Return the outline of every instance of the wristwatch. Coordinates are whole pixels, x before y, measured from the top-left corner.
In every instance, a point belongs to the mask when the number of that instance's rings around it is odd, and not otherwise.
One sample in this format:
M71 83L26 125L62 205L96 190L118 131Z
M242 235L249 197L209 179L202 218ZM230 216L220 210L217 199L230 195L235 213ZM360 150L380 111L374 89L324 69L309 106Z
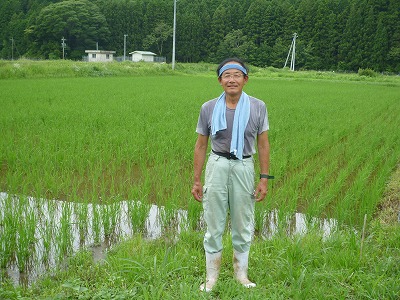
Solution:
M264 178L269 179L274 179L274 176L266 174L260 174L260 179Z

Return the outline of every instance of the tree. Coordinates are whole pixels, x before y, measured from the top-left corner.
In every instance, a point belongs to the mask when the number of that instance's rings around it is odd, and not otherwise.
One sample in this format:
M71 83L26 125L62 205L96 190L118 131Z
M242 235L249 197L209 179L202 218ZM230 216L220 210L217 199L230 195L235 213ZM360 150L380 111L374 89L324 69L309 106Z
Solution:
M389 0L388 11L385 19L387 23L386 27L388 34L390 31L390 36L388 36L389 46L389 51L387 56L387 60L385 61L386 69L392 72L400 73L400 28L399 24L400 14L400 2L397 0Z
M279 67L284 63L293 33L298 33L299 38L296 44L296 69L335 69L356 71L360 68L372 68L378 71L400 72L400 0L243 0L239 1L223 0L179 0L177 10L176 57L178 61L195 63L201 61L218 63L223 55L235 53L246 58L248 63L258 66L274 66ZM173 21L173 0L0 0L0 59L10 59L14 49L14 57L60 58L62 54L61 41L62 37L66 38L67 50L67 58L80 58L86 49L95 48L97 41L100 49L114 50L121 53L125 45L123 36L127 33L126 46L128 50L144 50L143 46L151 47L149 50L170 58L172 51L172 41L170 34Z
M249 40L253 42L257 47L265 42L266 37L263 31L263 28L266 27L265 22L265 14L268 4L266 0L255 0L251 5L247 11L244 18L245 20L245 25L244 30L249 38Z
M168 38L172 36L173 30L172 26L169 26L163 22L158 23L151 34L147 35L143 42L143 45L145 48L150 47L154 45L157 47L157 52L161 57L163 53L163 47L164 43L168 40Z
M380 72L385 71L385 63L387 59L387 55L389 52L389 45L388 36L386 28L383 23L383 17L384 19L383 13L378 21L376 32L374 38L373 50L371 56L371 61L373 69Z
M290 40L288 44L287 40L288 41L287 39L283 40L280 36L276 41L273 47L270 51L271 55L270 56L270 61L271 61L270 65L277 68L282 68L286 59L288 52L290 48ZM290 66L290 61L288 63Z
M206 1L207 0L196 1L186 0L181 0L178 2L177 13L177 31L176 44L178 50L176 54L179 61L186 62L193 62L206 61L208 52L207 43L210 30L210 7Z
M363 14L362 10L359 5L360 0L355 0L351 6L349 14L339 47L338 51L339 69L349 70L356 71L361 67L362 53L360 49L359 41L362 41L363 35L362 37Z
M217 63L221 60L217 55L217 51L220 43L224 38L233 28L230 17L227 7L226 3L221 3L217 8L212 16L210 24L210 32L209 36L207 40L208 44L208 57L211 62Z
M19 12L21 9L19 1L15 0L9 1L0 1L0 54L2 58L10 59L12 55L11 54L11 49L12 45L11 38L20 40L19 37L15 36L16 30L10 27L10 22L16 23L15 17L17 16L20 17ZM12 29L12 32L9 31Z
M179 22L177 25L177 31L179 34L177 38L177 43L179 51L178 55L181 59L181 61L188 62L201 61L202 41L204 36L202 31L203 29L201 25L202 23L200 17L197 15L192 15L187 13L179 15Z
M144 8L141 0L133 1L109 0L95 0L102 13L105 16L109 29L112 33L107 41L107 45L108 49L117 51L117 52L122 53L124 49L124 35L127 34L126 42L125 46L128 51L141 50L142 45L142 41L145 36L143 28Z
M223 40L220 44L218 48L217 55L217 59L222 60L227 57L239 57L246 61L248 60L248 56L251 51L251 44L243 33L239 28L238 30L234 30L227 34Z
M335 70L337 63L337 39L338 33L335 27L336 23L336 15L328 9L326 1L322 1L317 4L318 5L315 25L314 28L314 32L311 39L313 42L314 50L315 52L311 55L314 56L314 65L311 67L318 70Z
M105 18L96 5L86 0L67 0L62 2L51 4L42 9L33 25L27 28L26 32L31 41L30 53L35 56L47 58L60 57L61 47L61 39L64 37L66 41L68 53L67 57L71 59L78 59L82 57L85 49L92 48L99 42L105 45L110 33L107 26Z

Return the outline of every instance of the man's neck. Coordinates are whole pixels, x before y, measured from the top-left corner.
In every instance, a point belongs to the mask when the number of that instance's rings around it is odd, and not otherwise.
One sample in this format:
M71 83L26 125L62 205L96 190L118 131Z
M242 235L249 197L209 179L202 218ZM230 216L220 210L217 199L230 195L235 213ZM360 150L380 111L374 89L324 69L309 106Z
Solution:
M231 109L235 109L240 98L240 95L235 95L233 96L229 95L225 95L226 106Z

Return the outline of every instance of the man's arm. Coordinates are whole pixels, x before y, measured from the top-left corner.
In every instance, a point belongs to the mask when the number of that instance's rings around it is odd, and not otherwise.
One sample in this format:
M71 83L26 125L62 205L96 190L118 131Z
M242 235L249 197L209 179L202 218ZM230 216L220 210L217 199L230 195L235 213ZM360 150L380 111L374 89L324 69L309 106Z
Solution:
M195 200L201 202L203 195L203 188L202 184L201 179L202 172L205 161L208 144L208 136L203 135L199 134L195 145L194 154L194 183L191 191Z
M257 139L258 153L260 168L260 174L269 174L269 167L270 149L268 137L268 131L264 131L259 135ZM268 178L261 178L255 192L256 201L262 201L265 197L267 193L268 183Z

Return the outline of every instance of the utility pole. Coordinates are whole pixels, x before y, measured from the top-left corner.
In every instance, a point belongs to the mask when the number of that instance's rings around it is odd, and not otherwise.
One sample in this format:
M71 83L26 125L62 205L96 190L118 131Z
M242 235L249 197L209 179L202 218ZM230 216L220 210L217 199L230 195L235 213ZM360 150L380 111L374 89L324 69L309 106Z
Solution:
M63 59L65 59L65 50L66 44L65 43L66 39L64 37L60 40L62 40L62 44L61 42L63 54Z
M297 33L294 33L292 41L287 57L284 67L286 67L290 54L291 54L291 59L290 70L293 71L295 70L295 51L296 43Z
M176 33L176 0L174 0L174 10L173 27L173 43L172 60L172 68L174 71L175 65L175 51Z
M127 34L124 34L124 54L123 61L127 60L126 59L126 40Z
M13 37L10 39L12 43L11 51L12 49L11 53L12 51L12 62L13 60L13 56L14 42L14 38Z

